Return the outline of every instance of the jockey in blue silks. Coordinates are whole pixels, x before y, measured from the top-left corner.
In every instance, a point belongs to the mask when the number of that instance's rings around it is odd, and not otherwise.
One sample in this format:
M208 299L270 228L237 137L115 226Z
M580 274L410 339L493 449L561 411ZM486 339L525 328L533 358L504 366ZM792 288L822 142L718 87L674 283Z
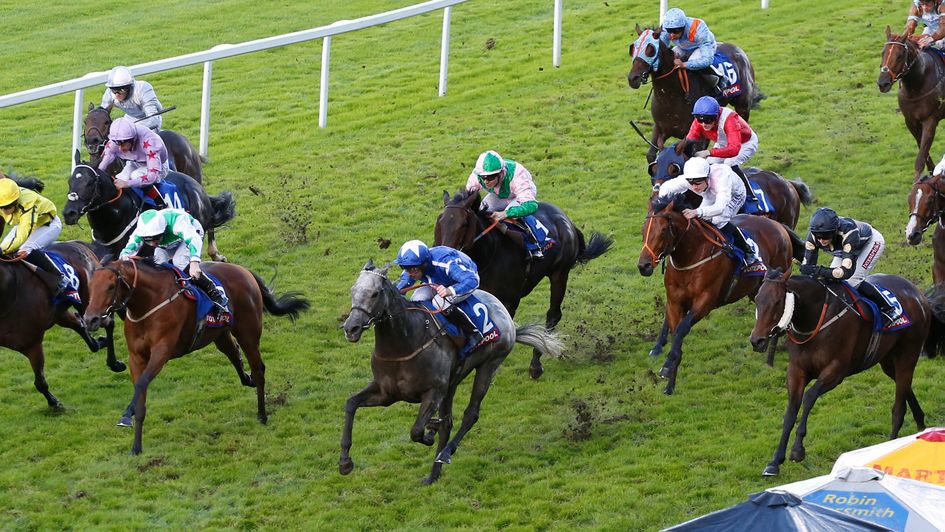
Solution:
M476 265L471 258L462 252L446 246L436 246L429 249L421 240L410 240L403 244L394 263L402 267L404 271L396 285L399 291L411 286L419 281L429 285L420 287L414 291L413 300L432 300L435 306L440 309L443 316L462 330L468 338L467 348L475 347L482 339L482 335L469 317L456 304L470 297L479 286L480 281Z
M688 70L697 71L706 81L709 86L717 90L720 77L710 68L717 49L717 43L714 35L703 20L687 16L680 8L672 8L666 12L662 27L664 31L660 35L660 40L666 45L672 48L676 57L675 64Z

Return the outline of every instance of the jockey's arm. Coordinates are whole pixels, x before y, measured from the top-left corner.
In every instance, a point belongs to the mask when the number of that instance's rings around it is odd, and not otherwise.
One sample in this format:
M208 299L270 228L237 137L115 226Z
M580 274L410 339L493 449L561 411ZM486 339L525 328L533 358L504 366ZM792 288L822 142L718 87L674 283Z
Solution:
M700 53L698 58L694 60L690 59L685 65L688 70L697 70L709 67L712 63L717 47L716 39L713 33L708 29L707 25L703 23L697 29L694 43L696 43Z
M801 265L816 265L818 260L819 250L815 239L812 232L808 232L804 247L804 256Z
M838 280L849 279L855 272L857 256L860 251L854 251L853 244L861 242L860 233L858 229L853 229L845 235L841 245L841 262L839 266L830 270L831 278Z
M531 200L533 201L527 201L518 205L510 206L505 211L508 218L520 218L525 216L534 214L537 210L538 206L538 201Z
M902 32L902 35L908 37L913 35L916 29L918 24L921 20L919 11L915 4L911 4L910 7L905 26Z
M713 217L721 215L724 211L726 206L730 201L732 196L731 178L740 179L731 170L726 167L730 176L720 176L717 178L710 174L710 178L714 183L716 188L714 202L707 205L705 199L699 207L695 209L698 217L710 221Z
M468 268L458 261L452 261L449 265L446 274L454 283L449 286L448 290L452 292L452 295L464 295L472 292L478 288L480 280L477 272Z
M727 145L723 147L714 147L709 150L710 156L727 159L737 156L742 146L741 135L741 130L737 115L732 114L723 126L726 135Z
M35 228L36 216L36 210L35 207L21 215L19 222L10 230L15 232L13 240L6 238L3 242L3 247L0 251L2 254L7 255L17 251L27 240Z
M104 149L102 154L102 158L97 168L102 171L107 171L108 166L116 159L116 154L117 148L112 141L107 141Z
M673 195L678 193L682 193L690 190L687 180L681 176L679 177L673 178L663 182L660 186L658 194L659 197L664 197Z
M191 260L201 260L203 240L202 236L196 230L193 225L192 219L188 214L187 216L181 215L175 222L173 229L173 233L182 241L183 245L187 246L189 252L191 256Z
M698 141L706 139L705 131L703 127L694 119L693 119L688 132L685 139L681 143L689 141ZM681 149L685 150L685 146Z
M148 148L146 156L147 173L141 178L139 182L133 182L137 180L130 180L132 185L150 185L156 183L163 167L163 163L161 159L159 150L152 148ZM160 139L156 133L149 131L150 136L157 137Z
M113 106L113 100L111 90L110 88L106 88L104 93L102 97L100 106L105 109L108 109Z
M395 286L400 291L416 283L418 281L413 280L405 270L401 275L398 281Z
M143 239L135 231L129 239L126 245L119 254L119 259L123 259L129 257L137 255L144 243Z
M474 170L469 176L466 183L465 188L466 191L472 193L478 193L482 187Z
M140 97L142 110L145 116L151 117L140 121L140 124L152 130L161 127L162 116L157 114L161 109L161 105L152 87L149 83L143 82L140 87L141 91Z

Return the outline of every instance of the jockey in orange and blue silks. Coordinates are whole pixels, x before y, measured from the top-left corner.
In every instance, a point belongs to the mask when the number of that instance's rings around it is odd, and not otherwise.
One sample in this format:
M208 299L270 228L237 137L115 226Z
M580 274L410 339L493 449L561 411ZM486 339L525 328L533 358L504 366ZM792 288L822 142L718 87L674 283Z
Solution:
M482 340L482 336L472 321L456 304L469 298L479 286L480 281L476 264L472 259L462 252L446 246L436 246L429 249L421 240L410 240L403 244L394 263L402 267L404 271L396 285L398 290L403 290L419 282L428 285L415 289L412 299L417 301L432 300L434 304L448 320L458 326L469 337L467 347L473 347Z
M710 67L713 61L717 48L716 38L703 20L687 16L680 8L673 8L666 11L662 25L663 31L659 38L665 45L671 47L676 57L675 64L688 70L697 71L704 77L711 87L717 87L720 78Z
M500 222L506 218L519 219L525 223L530 233L525 240L526 249L532 259L541 259L548 234L547 229L532 215L538 210L538 203L536 199L537 189L530 173L523 165L512 160L505 160L496 151L488 150L479 155L474 171L467 178L466 191L476 193L484 189L487 193L482 202L483 207L492 213L492 218Z
M929 46L939 49L945 48L945 3L940 0L912 0L906 24L902 34L908 37L913 35L919 22L925 26L921 36L917 42L920 48L925 48Z
M128 116L118 118L112 122L109 133L109 140L106 144L98 168L102 171L107 171L108 166L117 158L125 162L125 168L115 176L115 186L120 189L131 187L147 187L144 192L154 200L161 209L167 206L154 186L164 178L170 170L168 152L160 136L146 127L136 123Z

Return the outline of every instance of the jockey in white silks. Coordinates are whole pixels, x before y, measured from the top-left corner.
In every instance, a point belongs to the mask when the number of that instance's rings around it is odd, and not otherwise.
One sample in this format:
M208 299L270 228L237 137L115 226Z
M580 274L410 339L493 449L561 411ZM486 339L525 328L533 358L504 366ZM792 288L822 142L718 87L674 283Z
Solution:
M145 81L135 80L129 69L123 66L116 66L109 73L106 83L106 89L102 97L101 108L109 109L116 107L145 127L155 131L159 130L162 124L162 115L157 114L162 110L162 106L155 93L151 84Z

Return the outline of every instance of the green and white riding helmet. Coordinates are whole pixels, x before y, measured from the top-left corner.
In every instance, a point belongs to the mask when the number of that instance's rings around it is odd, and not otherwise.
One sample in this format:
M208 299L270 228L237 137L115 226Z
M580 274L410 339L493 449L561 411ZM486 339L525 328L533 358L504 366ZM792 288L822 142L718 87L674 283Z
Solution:
M148 210L140 215L138 233L141 238L145 240L159 238L164 235L167 228L167 220L157 210Z
M495 175L502 172L505 167L505 161L495 150L487 150L481 154L477 160L475 171L478 176L484 180L488 180L495 177Z

